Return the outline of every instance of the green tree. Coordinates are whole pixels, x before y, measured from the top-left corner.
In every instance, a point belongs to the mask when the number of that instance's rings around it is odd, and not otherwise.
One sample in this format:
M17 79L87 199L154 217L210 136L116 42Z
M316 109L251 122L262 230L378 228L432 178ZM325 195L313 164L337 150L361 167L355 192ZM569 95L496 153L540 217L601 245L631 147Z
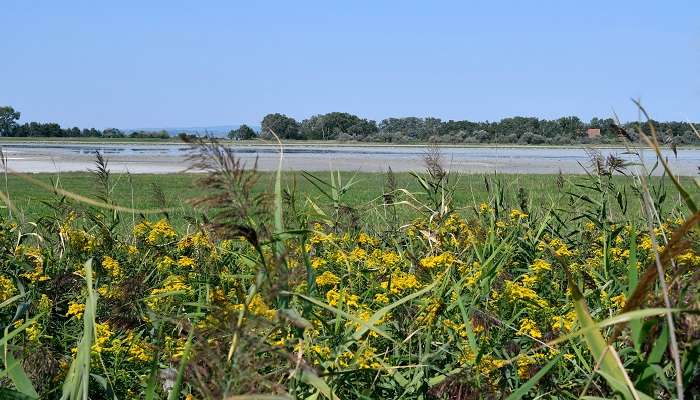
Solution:
M261 136L268 139L273 138L271 131L281 139L298 139L300 130L299 124L295 119L279 113L272 113L274 114L269 114L264 117L261 123Z
M12 136L17 126L17 121L20 117L20 112L16 111L10 106L4 106L0 108L0 136Z
M106 128L102 133L102 137L109 138L121 138L125 136L123 132L120 130L116 128Z
M344 134L362 137L377 132L376 122L364 119L352 114L341 112L332 112L321 115L315 115L305 120L301 124L301 133L304 138L309 139L315 139L330 140L334 139L340 134Z
M245 140L254 138L256 135L255 131L246 124L241 124L238 129L232 130L228 133L228 138L236 140Z

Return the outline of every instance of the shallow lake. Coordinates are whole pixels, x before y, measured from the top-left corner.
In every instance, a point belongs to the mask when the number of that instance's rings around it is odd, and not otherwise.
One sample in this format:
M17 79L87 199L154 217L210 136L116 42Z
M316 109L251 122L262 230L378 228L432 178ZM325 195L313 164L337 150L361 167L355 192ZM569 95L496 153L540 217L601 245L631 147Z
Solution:
M184 144L96 144L22 143L17 142L0 144L7 159L9 169L20 172L53 172L84 171L94 166L95 153L99 151L108 159L110 168L113 172L150 173L165 173L185 171L192 165L191 157L196 155L197 151ZM590 157L585 148L519 147L443 147L441 151L444 165L451 170L469 173L497 172L502 173L585 173L584 167L590 167ZM283 162L284 169L317 171L332 169L337 170L370 172L385 171L390 167L395 171L415 171L423 168L423 159L429 148L425 146L378 146L296 144L285 146ZM279 148L267 145L233 145L234 152L250 166L256 161L260 170L275 170L279 161ZM663 150L676 174L696 176L700 165L700 149L682 148L676 156L671 150ZM624 148L601 148L597 150L604 157L613 154L631 163L640 164L640 157L626 152ZM645 165L651 169L657 161L653 151L647 149L640 153Z

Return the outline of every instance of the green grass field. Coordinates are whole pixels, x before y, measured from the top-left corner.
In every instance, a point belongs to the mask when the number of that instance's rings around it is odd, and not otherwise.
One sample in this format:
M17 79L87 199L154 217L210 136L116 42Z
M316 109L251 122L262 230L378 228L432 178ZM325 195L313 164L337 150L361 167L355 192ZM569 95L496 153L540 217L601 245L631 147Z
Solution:
M455 183L454 206L458 208L477 206L489 198L488 189L494 190L500 184L505 202L514 206L519 205L523 202L538 207L570 208L569 204L562 203L562 197L568 193L582 194L586 190L578 186L586 182L586 176L571 175L461 175L453 174L450 179ZM159 208L161 204L156 195L157 189L161 190L175 220L192 212L191 201L201 196L203 192L198 183L202 176L198 174L141 174L137 175L111 174L112 189L111 198L115 204L136 209L148 209ZM51 186L57 186L67 191L95 199L98 193L95 175L89 172L79 173L15 175L7 176L7 192L15 208L32 221L47 212L51 203L63 197L22 177L27 176ZM345 184L353 182L343 200L359 211L372 208L382 202L382 196L387 188L387 175L380 173L341 173L341 181ZM295 189L298 199L322 200L323 193L299 172L284 173L283 187L289 190ZM405 189L421 198L422 189L415 178L407 173L396 173L396 187ZM270 191L272 187L272 173L261 172L254 191ZM631 178L616 176L612 181L622 190L633 191ZM654 182L673 194L671 180L656 178ZM691 178L682 178L687 187L691 188L693 197L698 194L697 186L692 185ZM631 213L639 213L639 202L630 202L629 207ZM315 176L330 183L330 173L316 173ZM681 200L676 195L667 199L668 203L677 203ZM4 180L0 179L0 187L4 188Z

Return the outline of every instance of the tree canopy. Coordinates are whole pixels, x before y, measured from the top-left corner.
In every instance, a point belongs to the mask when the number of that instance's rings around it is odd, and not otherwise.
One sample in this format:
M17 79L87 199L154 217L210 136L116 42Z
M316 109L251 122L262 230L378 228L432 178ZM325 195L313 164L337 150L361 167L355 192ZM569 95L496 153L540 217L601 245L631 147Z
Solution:
M0 106L0 136L8 136L15 130L17 126L17 122L21 116L20 112L16 111L10 106Z
M337 139L339 135L362 136L367 136L378 131L375 121L370 121L348 113L340 112L333 112L321 115L315 115L301 122L301 135L306 139L319 140L328 140Z
M245 140L254 138L256 135L255 131L246 124L242 124L236 129L229 131L228 138L236 140Z
M262 129L261 136L269 139L273 137L272 132L281 139L299 139L299 133L300 129L299 124L295 119L279 113L274 113L272 114L267 114L261 122L261 127Z

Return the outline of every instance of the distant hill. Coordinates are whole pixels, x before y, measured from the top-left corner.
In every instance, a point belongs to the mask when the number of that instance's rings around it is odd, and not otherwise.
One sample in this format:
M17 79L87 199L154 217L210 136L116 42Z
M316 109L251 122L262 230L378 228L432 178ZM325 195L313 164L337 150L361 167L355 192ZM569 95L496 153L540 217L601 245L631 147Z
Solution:
M241 125L220 125L216 126L185 127L170 127L148 128L141 128L123 129L127 134L136 131L167 131L170 135L175 136L181 133L186 133L202 135L207 135L219 137L226 136L230 130L237 129ZM260 126L254 125L248 125L258 133L260 130Z

